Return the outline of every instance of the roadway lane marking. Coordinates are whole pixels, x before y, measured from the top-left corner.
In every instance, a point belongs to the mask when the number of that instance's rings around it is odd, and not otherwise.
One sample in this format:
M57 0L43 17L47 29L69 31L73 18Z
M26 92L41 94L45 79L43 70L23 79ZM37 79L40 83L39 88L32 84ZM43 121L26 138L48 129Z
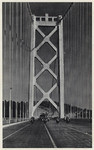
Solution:
M58 148L57 147L49 131L46 125L44 124L46 130L51 141L54 148Z
M89 136L91 137L93 136L87 133L82 132L74 128L68 127L66 128L68 128L78 132Z
M22 128L21 128L18 130L9 135L2 139L4 140L15 134L20 131L24 129L25 128L31 124L27 125Z

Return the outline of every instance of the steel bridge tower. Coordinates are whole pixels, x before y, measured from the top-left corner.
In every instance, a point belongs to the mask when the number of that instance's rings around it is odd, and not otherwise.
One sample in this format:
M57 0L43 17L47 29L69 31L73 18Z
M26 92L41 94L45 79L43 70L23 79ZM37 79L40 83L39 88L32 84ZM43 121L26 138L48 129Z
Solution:
M46 99L50 100L49 101L57 110L59 112L60 118L64 118L64 58L63 41L63 22L62 17L60 14L58 17L48 16L48 14L45 14L45 16L38 16L32 15L31 32L31 45L30 62L30 87L29 104L29 118L32 117L33 117L35 111L40 104ZM58 77L56 75L50 68L51 63L57 59L55 58L58 58L59 68L59 106L51 99L50 94L57 86L57 83L53 85L49 91L47 92L44 91L36 81L39 76L46 70L57 80ZM37 53L37 52L44 43L47 43L53 48L56 53L54 57L47 63L46 63L41 59ZM38 102L38 103L34 105L34 86L35 86L42 92L43 96ZM59 36L58 40L59 46L58 44L59 49L58 51L56 47L50 40L51 36L57 31L58 29L58 36ZM35 74L35 59L36 57L43 66L43 68L41 71L40 70L36 76ZM54 28L47 36L40 30L39 26L43 26L54 27ZM39 33L43 38L42 42L37 46L35 48L35 43L36 39L35 34L36 31L39 32Z

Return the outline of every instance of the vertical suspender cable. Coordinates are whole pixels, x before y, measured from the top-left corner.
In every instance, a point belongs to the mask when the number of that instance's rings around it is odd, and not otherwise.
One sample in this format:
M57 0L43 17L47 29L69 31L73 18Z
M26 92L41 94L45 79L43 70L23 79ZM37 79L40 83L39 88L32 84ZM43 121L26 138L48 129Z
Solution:
M2 20L2 31L3 29L2 33L3 45L3 73L4 71L4 56L5 58L4 52L5 48L4 50L4 44L5 34L4 36L5 32L5 23L3 19ZM3 88L3 97L2 106L3 110L2 108L3 112L2 110L2 116L4 120L5 118L5 106L4 93L4 85ZM2 6L2 18L3 18L4 18L5 14L4 15L5 11L4 9L5 9L4 4L3 3ZM4 84L4 77L3 79L3 86Z
M25 50L25 45L23 45L23 74L22 72L23 80L23 101L22 99L23 103L23 119L24 117L24 98L25 94L24 91L25 93L24 88L25 79L24 76L24 72L25 64L24 63L25 59L24 61L25 54L24 56ZM25 28L25 24L26 26L25 21L25 14L26 16L25 8L25 4L23 4L23 9L24 13L23 22L24 27L23 36L24 41L26 44L25 33L26 35Z
M82 56L83 50L82 45L83 47L83 40L82 42L83 38L83 35L82 37L83 31L83 26L82 21L83 23L82 19L83 19L82 13L83 14L82 12L83 8L82 4L80 2L80 58L81 64L80 62L81 71L80 78L81 76L80 81L81 81L80 84L81 90L80 90L82 102L82 106L83 105L83 101L82 97L83 93L82 82L83 84L83 77L82 79L83 75L83 69L82 71L83 61Z
M17 74L18 68L18 3L16 3L16 31L15 29L16 33L16 46L15 44L16 51L15 49L16 55L15 53L16 60L15 65L16 63L16 81L15 82L19 81L18 80L18 76L17 78L18 72ZM17 100L18 90L17 84L19 83L16 83L16 85L15 89L16 95L15 100Z
M89 78L90 85L91 87L90 88L90 92L89 90L90 94L91 95L92 95L92 70L91 72L92 66L92 16L89 15L91 13L92 15L92 4L90 3L91 4L87 4L87 6L88 14L87 13L88 17L87 15L88 20L87 18L88 25L87 30L88 30L88 34L87 32L89 39L88 47L89 55L89 61L90 67L89 72L90 70L90 76L91 78L87 77ZM89 104L88 103L89 109L89 120L92 116L90 114L90 102L88 102ZM88 99L92 99L92 96L90 96L89 95ZM88 90L88 89L87 88L87 90Z
M76 22L77 21L76 18L77 18L77 12L76 12L76 9L77 9L76 7L77 7L77 4L76 3L74 4L73 12L72 13L73 13L73 19L72 20L73 20L73 26L74 28L73 28L74 33L72 33L74 36L73 36L73 39L72 42L73 42L73 69L74 69L73 72L74 79L73 79L73 84L75 84L75 81L76 81L76 76L78 75L76 74L77 72L75 73L75 71L74 70L75 70L75 68L77 68L77 57L76 57L76 54L77 54L77 47L76 47L77 40L76 39L77 39L76 36L77 35L76 29L77 30L77 25ZM75 93L77 93L78 87L77 87L78 85L75 85L76 87L75 86L73 90ZM75 100L78 100L76 99L76 96L74 97L73 103L75 103ZM76 92L75 92L76 89ZM73 41L74 41L74 42Z
M22 82L21 87L21 101L23 101L23 45L22 43L21 56L21 84ZM23 27L24 25L23 20L24 16L23 15L24 15L23 4L22 2L22 39L25 40L23 38L23 34L24 30ZM22 107L21 109L21 117L22 115ZM21 104L21 106L22 106L22 105Z
M12 80L11 78L12 82L12 86L13 90L12 89L13 101L16 101L15 100L16 95L15 97L16 93L16 87L15 89L16 85L15 82L16 84L16 68L15 70L16 66L16 8L15 3L10 4L12 5L12 9L11 7L12 11L12 22L11 20L12 24L11 27L12 25L11 29L12 27L12 40L11 38L12 42L12 46L11 44L12 50L12 61L11 59L12 67ZM13 116L13 102L12 103L12 118Z
M73 11L75 11L74 7L75 9L74 5L74 3L72 7L70 10L70 18L71 30L70 34L71 32L71 37L70 42L71 40L71 49L72 47L71 52L71 59L72 63L71 76L71 82L70 86L73 87L73 85L75 78L75 74L74 70L75 66L75 12ZM73 93L74 89L73 89L71 94L70 105L71 110L70 114L72 111L72 107L73 103L72 105L73 97Z
M18 85L17 86L18 90L18 94L17 101L20 100L20 91L21 93L20 88L20 81L21 83L20 76L20 3L18 3L18 12L17 16L18 20L17 18L18 22L17 20L18 24L18 32L17 30L18 38L18 57L17 55L18 63L18 76L17 74L18 78ZM17 110L17 115L19 111L18 108L18 102L17 104L17 108L16 106ZM18 118L18 115L17 116Z
M73 80L72 82L73 78L73 73L72 75L73 71L73 58L71 57L73 57L72 52L73 54L73 47L72 43L73 37L71 31L72 33L72 22L71 13L72 13L70 9L69 14L69 30L68 28L69 32L69 46L70 56L70 60L71 64L70 62L70 67L71 69L72 68L71 70L70 68L70 89L69 96L71 95L71 97L69 97L69 99L71 102L72 92L71 87ZM70 102L69 103L69 114L70 112Z
M70 31L69 29L70 35L70 39L69 37L70 42L70 46L71 50L70 48L71 54L71 62L72 60L71 65L72 69L71 70L71 75L70 88L70 90L73 83L74 75L74 69L73 71L74 67L74 55L75 51L74 46L75 40L73 44L73 41L75 33L74 18L75 20L73 12L74 6L75 5L73 5L69 12L70 28ZM71 91L71 96L70 101L69 105L70 103L70 115L71 115L71 106L73 95L73 91ZM73 29L73 27L74 27L74 28ZM71 117L71 116L70 116L70 117Z
M11 93L10 95L11 92L10 87L10 60L9 62L10 57L10 53L9 48L10 48L9 43L9 17L11 16L7 15L8 14L10 14L9 9L9 3L6 3L6 48L5 47L6 51L6 63L7 71L5 68L5 74L7 73L7 78L6 75L5 76L5 77L7 80L5 83L6 91L8 95L7 99L9 100L6 104L6 116L9 117L10 115L9 116L10 105L10 101L9 103L10 99L11 95L10 97ZM7 106L8 104L8 108L7 110ZM7 84L7 88L6 86Z
M70 91L71 77L71 73L72 69L70 69L71 67L71 62L72 64L71 60L72 62L71 55L71 51L72 53L71 48L71 41L70 43L71 35L71 31L70 33L71 29L71 27L70 20L71 22L70 15L70 10L68 13L68 34L69 32L68 37L68 42L69 46L68 44L69 48L68 46L69 54L70 54L69 57L69 70L70 74L69 83L69 95L68 99L70 100ZM70 105L68 103L68 113L70 113Z
M70 20L69 16L70 18L69 13L68 11L68 50L70 55L69 56L69 71L71 75L70 67L71 61L70 63L71 58L71 54L70 41L70 30L69 32L70 28ZM68 106L68 114L69 112L69 104ZM68 95L69 94L70 88L68 91ZM70 78L69 80L69 85L70 83ZM71 96L68 96L68 100L69 98Z
M13 60L13 4L11 2L11 9L10 7L11 11L11 19L10 17L11 21L11 88L13 88L13 69L12 71L13 67L13 64L12 66Z
M82 27L81 25L82 31L82 35L81 33L82 39L82 46L80 47L83 47L81 54L82 54L81 60L82 58L82 61L83 59L82 64L86 71L86 69L85 65L86 67L85 62L86 56L85 58L86 54L85 55L86 52L86 48L85 44L86 32L85 27L86 29L87 23L86 22L84 13L87 13L85 12L84 12L84 8L85 6L83 2L82 5L82 11L81 15L82 17L81 22L82 20ZM82 98L81 96L82 102L82 104L83 106L84 96L83 94L86 92L87 87L83 89L82 87L82 96L81 94ZM84 82L84 72L82 69L82 82ZM83 52L84 54L84 59L83 56ZM85 90L85 91L84 92L84 90Z
M86 25L87 23L86 30L86 38L88 34L88 38L89 36L87 48L88 54L88 58L90 62L90 53L91 49L89 49L90 40L89 39L90 39L89 28L89 24L90 20L89 22L89 16L88 3L86 5ZM88 80L90 82L88 79L90 77L87 76L87 86L86 91L87 93L91 91L89 90L88 92ZM88 107L88 111L90 107L89 98L91 97L88 97L87 101L88 101L87 103ZM89 111L88 113L88 119L89 117ZM89 72L90 70L89 68L89 70L87 69ZM88 63L88 65L89 65L89 64ZM90 65L90 67L91 67L91 66ZM87 68L88 68L88 67L87 66ZM90 75L90 74L89 73L89 75ZM90 89L91 89L91 88L90 87Z
M69 36L68 28L69 24L68 19L68 12L65 19L66 23L67 30L66 28L67 32L67 42L66 40L67 53L69 53L69 43L68 34ZM69 54L68 56L67 54L68 59L67 57L68 62L67 60L66 63L67 64L65 67L66 68L67 65L68 71L69 74ZM69 90L68 85L67 87L67 97L68 99L68 94ZM66 105L66 110L68 114L68 105ZM67 85L69 84L69 77L67 80ZM65 80L65 82L66 82L66 81Z
M17 100L20 100L20 91L21 93L20 88L20 81L21 83L20 74L20 50L21 52L20 47L20 3L18 3L18 16L17 14L18 18L18 96Z
M24 104L26 103L24 103L26 95L25 89L26 83L25 70L26 65L25 64L25 55L26 57L25 52L25 48L26 48L24 44L23 47L23 119L25 114L25 109ZM24 6L24 13L25 11L24 16L24 21L23 19L24 27L23 38L26 44L27 44L26 41L26 33L27 35L26 31L27 33L26 28L26 11L25 7L26 3Z
M20 74L19 75L20 83L19 88L20 86L20 98L19 96L20 102L20 109L19 107L20 111L19 110L20 114L20 120L21 118L21 107L22 93L22 75L21 77L22 73L22 67L21 69L22 65L22 42L20 45L20 49L19 56L20 54L19 60L20 58L19 63L19 70ZM20 3L20 40L22 40L22 3Z
M73 15L74 13L73 22L74 30L73 28L74 32L73 35L74 35L73 39L75 39L71 41L75 41L73 43L73 69L75 70L77 66L77 62L76 53L77 53L76 44L77 43L76 36L77 35L76 30L77 26L76 21L77 15L77 11L74 11L76 10L75 6L76 8L77 4L74 5L74 9ZM78 101L78 97L75 96L74 98L74 102L76 99L77 103L76 105L78 106L76 107L79 107ZM77 73L77 71L75 76L75 71L73 75L74 77L74 82L73 83L75 84ZM75 88L74 90L74 92L76 88L76 92L78 92L78 83ZM78 108L77 109L77 119L79 117L78 112L79 114L79 108Z
M26 50L25 44L24 46L24 51L23 49L24 54L23 59L24 59L23 63L24 63L23 67L24 66L23 70L24 69L23 71L24 75L23 73L24 86L24 100L23 98L24 104L24 117L25 115L25 104L26 92L25 88L27 83L26 82L26 75L25 77L26 69L25 71L26 67L26 63L25 65L26 61L25 60L26 56L26 53L25 55L26 51L25 48ZM25 11L24 18L24 28L25 26L24 33L24 37L26 45L27 45L27 26L26 22L28 22L27 19L26 5L25 3L24 8L24 13Z
M10 9L11 9L11 18L10 18L10 22L11 22L10 29L11 29L11 43L10 44L11 44L11 57L10 60L11 62L10 63L11 63L11 76L10 76L11 79L10 80L11 80L11 90L12 90L12 97L13 97L13 66L12 63L14 62L12 60L13 60L13 39L12 36L13 36L13 24L12 24L13 22L12 21L13 21L13 13L12 13L12 3L10 3L11 5ZM11 108L11 118L13 114L13 112L12 112L12 108ZM11 105L12 105L12 101L11 101ZM12 100L12 99L11 99Z
M71 32L73 36L72 41L72 48L73 46L72 52L72 56L73 60L72 58L73 62L73 74L72 72L73 76L72 78L73 82L72 84L74 84L75 84L75 77L76 79L75 71L77 58L76 60L76 33L77 35L76 30L76 21L75 23L76 18L75 17L77 14L75 11L76 4L75 3L73 8L72 15L72 32ZM75 89L77 92L77 84L75 88L75 85L74 86L73 92L74 91L75 93ZM73 99L77 100L75 96ZM73 93L72 96L73 98ZM73 85L72 85L72 86L73 86Z
M24 86L24 45L22 45L22 103L24 99L24 87L23 87ZM22 18L22 38L23 40L26 40L24 39L25 25L24 23L26 23L24 22L25 12L24 11L26 11L24 10L24 6L25 4L23 3L23 18ZM23 110L23 109L22 110ZM23 114L23 113L22 113ZM23 116L23 115L22 116Z
M23 99L23 45L22 43L21 50L21 70L20 68L21 72L21 102ZM21 37L23 40L23 31L24 33L23 26L24 26L23 21L23 16L24 18L23 14L24 10L23 12L23 2L22 5L22 11L21 15L22 13L21 18L21 30L22 28L21 33ZM21 118L22 116L22 107L20 107L21 109ZM22 106L22 105L21 104L21 106Z
M17 113L17 117L20 118L20 108L21 94L21 70L20 66L21 64L20 59L21 61L21 45L20 40L21 42L21 35L20 37L21 32L20 34L21 26L20 28L21 20L21 5L20 7L21 3L19 3L19 7L18 20L18 30L19 36L18 40L19 38L18 52L18 94L19 92L18 96L18 99L19 103L18 101L18 105L17 109L18 107Z
M72 57L72 53L71 40L72 36L71 38L71 30L72 28L70 14L70 10L68 15L69 25L68 30L69 34L69 38L68 36L69 40L69 44L70 58L70 69L71 67L72 65L72 60L73 62ZM71 82L72 78L71 73L72 75L72 70L71 68L70 70L70 78L69 83L71 87ZM70 90L72 89L69 89L69 101L70 99L70 94L72 94ZM70 101L69 103L69 114L70 112Z
M83 105L83 87L82 89L83 84L82 86L83 80L83 71L82 67L83 65L83 61L82 56L84 55L82 55L84 48L82 50L83 42L83 3L81 4L80 2L80 55L79 53L80 59L80 71L81 69L79 76L80 74L80 79L79 77L80 82L79 86L80 94L80 99L82 107Z
M81 38L82 36L81 41L82 41L81 46L82 47L81 54L82 55L81 57L82 63L82 67L83 65L86 72L86 67L85 62L86 56L85 52L86 54L85 44L85 40L86 36L85 27L88 25L86 24L85 23L84 9L84 3L82 3L81 7L82 5L81 9L82 7L81 12ZM82 90L81 94L82 104L83 107L84 103L84 95L82 95L86 92L86 88L88 87L84 88L85 89L82 88L81 92ZM81 77L83 84L84 82L84 72L82 69L82 73L81 76L82 78ZM83 52L84 54L84 59L83 56Z
M81 58L81 3L79 3L79 34L78 32L79 36L79 70L81 67L81 61L82 63ZM78 86L79 92L82 93L80 89L80 87L81 83L79 82L78 82ZM81 72L79 72L78 81L80 81L81 79L80 80L81 76ZM81 94L80 95L81 98ZM80 77L80 78L79 79L79 77Z
M89 64L87 65L91 64L90 61L91 61L90 58L90 54L91 50L90 45L91 44L90 37L90 28L89 30L90 24L89 11L89 4L87 2L87 6L86 4L87 8L86 12L87 11L86 15L87 13L86 20L87 25L86 32L87 30L86 35L88 35L88 43L87 48L88 54ZM88 100L87 104L89 108L87 109L90 109L90 105L89 100L90 97L88 97L87 102ZM87 87L86 91L87 93L92 91L89 91L92 89L90 88L88 92L88 87ZM87 69L90 73L88 74L91 75L91 68L89 70ZM88 82L92 83L91 82L90 80L87 80L87 86L88 86ZM89 78L90 79L89 75L87 78L88 79ZM89 66L91 67L91 65ZM92 79L92 78L91 77L91 79ZM91 83L91 85L92 85L92 84Z
M88 53L88 60L89 58L88 66L90 66L86 68L89 68L87 70L89 71L89 75L87 77L87 87L86 92L88 93L89 91L90 95L92 95L92 91L91 93L92 89L91 85L92 87L92 74L91 70L92 64L91 65L92 58L91 56L92 50L93 49L89 46L92 45L91 41L92 42L90 35L91 37L90 32L90 31L91 17L89 15L90 13L88 5L89 6L88 2L87 5L87 34L89 38L88 41L87 49ZM87 102L88 108L88 117L90 120L90 112L89 114L90 110L89 112L90 106L90 99L93 99L90 97L92 96L88 96ZM88 86L90 86L90 88L88 91ZM91 27L92 29L92 24ZM88 79L89 77L89 81ZM92 8L91 9L92 11Z
M68 12L65 19L66 21L67 26L66 24L67 28L67 42L66 40L67 53L69 54L69 41L68 37L69 35L68 28L69 24L68 19ZM67 55L68 58L67 59L68 61L65 63L68 64L64 67L66 68L67 65L68 71L69 72L69 55ZM67 87L67 98L68 100L68 95L69 89L67 85ZM66 105L66 110L68 114L68 105ZM68 77L67 84L69 84L69 79Z
M30 100L29 94L30 82L30 53L28 53L29 55L28 56L29 62L28 63L29 67L28 76L28 109L27 107L28 111L28 118L29 116L29 98Z
M26 80L27 78L26 83L27 81L27 98L26 96L27 100L28 103L29 98L29 82L28 84L29 80L29 58L30 52L26 52L26 68L28 68L28 70L26 69L25 73L27 70L26 78L27 76ZM30 22L31 20L29 12L28 14L28 9L26 4L26 9L28 18L27 31L28 31L27 34L27 39L26 37L27 41L27 46L28 44L30 48L30 36L28 35L32 35L29 33L31 32L30 29ZM28 107L27 106L27 102L26 104L26 115L27 113ZM27 62L27 60L28 60L28 61ZM27 115L26 116L27 118Z
M27 69L27 61L26 61L28 58L27 59L28 54L29 53L25 51L27 50L24 50L25 56L25 60L24 60L25 62L25 77L24 75L25 79L25 90L26 88L25 92L26 90L25 95L25 102L27 99L28 94L27 87L27 78L28 74ZM26 35L25 33L26 37L26 45L29 45L28 41L28 37L29 33L28 35L29 26L28 28L29 22L28 18L29 20L28 16L27 7L25 3L26 18L26 21L25 22L28 22L27 24L25 23L26 29ZM23 48L26 49L26 48L27 47Z
M18 81L18 70L19 72L18 67L19 67L18 64L18 57L19 53L18 48L19 37L18 24L19 23L18 20L18 14L19 16L18 11L18 3L16 3L16 83L17 81L16 86L16 93L17 91L16 95L17 93L16 98L16 102L18 99L18 95L19 91L18 87L19 89L18 84L19 84Z
M68 52L70 55L70 51L69 46L70 48L69 43L69 11L67 14L67 18L66 18L68 26L67 25L67 30L68 36L67 34L67 39L68 43L67 41L68 45ZM70 70L70 65L69 67L70 63L70 56L69 54L68 65L68 73ZM68 100L69 98L69 87L68 89ZM67 110L68 108L67 112L69 113L68 104L67 106ZM68 79L68 86L69 84L69 77Z
M24 80L25 78L24 87L24 92L25 90L24 94L25 92L24 99L24 119L25 117L25 113L26 109L25 102L27 98L27 87L26 89L27 85L27 74L28 72L26 70L27 66L26 63L27 53L29 52L26 52L26 48L24 45ZM28 27L28 18L27 14L26 3L25 5L25 13L26 11L25 15L26 13L26 17L25 21L26 23L27 22L26 24L25 22L25 27L26 28L25 33L26 45L28 45L27 41L28 39L28 35L27 37L28 30L27 25Z
M4 23L3 21L4 25L3 28L4 26L3 30L4 28L3 33L3 98L4 96L4 92L5 88L4 90L5 86L5 80L4 82L5 75L4 77L5 69L5 64L4 64L6 57L6 3L4 3L3 6L3 11L4 21L3 19ZM6 118L6 101L4 100L5 101L4 104L4 118Z
M80 32L79 34L80 28L80 22L81 24L80 17L81 17L80 12L80 8L78 7L80 7L78 3L77 8L77 16L79 17L76 17L76 26L77 30L75 31L77 31L76 38L76 46L77 52L76 50L77 55L76 53L77 62L78 76L77 75L78 80L77 85L77 93L80 93L80 89L79 82L80 78L78 77L81 75L80 72L80 66L79 68L80 64L80 59L79 61L80 57L80 52L81 54L80 50L80 46L81 48L80 43L80 38L77 38L80 37ZM82 102L81 93L79 98L81 99L80 100L78 106L80 106L81 109L82 105L81 100ZM78 37L77 36L78 34ZM81 111L81 113L82 113L82 112ZM80 115L81 117L81 114ZM79 100L79 99L78 99L78 100Z
M76 55L75 58L76 62L77 74L78 72L77 78L79 79L79 42L78 44L79 40L79 37L78 39L79 35L79 31L78 33L79 29L79 4L75 4L76 8L75 9L76 12L75 17L75 23L76 29L75 30L76 40L75 38L76 42L75 47L76 51ZM77 82L76 91L76 95L79 91L79 87L78 83L79 81Z
M89 97L91 101L92 99L92 15L89 15L90 13L93 14L92 11L92 5L94 5L90 3L90 5L89 3L87 7L88 11L88 33L89 41L88 48L89 54L90 68L90 78L91 76L89 83L90 81L90 87L91 85L90 90L91 91L89 91L91 96ZM90 108L91 110L93 108L91 103L90 105L90 102L89 101L89 119L93 118L92 117L90 112Z
M82 44L81 46L82 42L82 28L81 30L82 26L82 20L81 7L81 5L83 4L79 3L79 34L78 32L79 36L79 69L83 68L82 67L82 61L81 57L82 49ZM82 71L80 71L79 74L78 79L80 80L77 80L81 82L78 82L78 90L80 94L80 97L78 98L82 99L82 92L81 88L83 87L81 85L82 81L81 83L82 79ZM77 105L78 105L78 104L77 103Z
M10 124L11 116L11 107L12 95L12 91L11 78L11 3L9 3L9 56L10 62L9 60L10 68L9 72L10 78L10 94L9 107L9 122Z

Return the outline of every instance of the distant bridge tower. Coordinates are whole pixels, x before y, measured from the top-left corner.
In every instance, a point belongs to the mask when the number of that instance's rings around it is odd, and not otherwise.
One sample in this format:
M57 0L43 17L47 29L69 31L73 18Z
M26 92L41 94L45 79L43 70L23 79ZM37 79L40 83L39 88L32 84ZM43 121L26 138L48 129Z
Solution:
M45 14L45 16L36 16L32 15L31 33L31 45L30 62L30 87L29 104L29 118L33 116L35 111L40 104L46 99L48 99L53 106L57 109L60 115L60 118L64 118L64 58L63 41L63 23L62 16L54 17L48 16L48 14ZM57 83L53 85L49 91L47 92L44 91L37 82L37 78L46 70L57 80L57 77L55 73L50 69L50 65L51 65L53 61L55 61L56 58L58 58L59 68L59 102L59 106L51 99L50 95L53 90L57 87ZM55 55L48 63L45 63L39 56L37 52L41 47L44 43L48 43L54 50L56 54ZM35 86L42 92L43 96L34 106L34 86ZM59 35L58 41L59 45L58 51L56 47L50 40L51 36L57 31L58 33L58 37ZM36 57L43 66L43 68L36 76L35 74L35 59ZM54 27L54 28L47 36L40 30L39 26ZM35 46L36 37L34 36L36 35L35 33L36 31L39 32L39 33L43 38L42 42L37 46Z

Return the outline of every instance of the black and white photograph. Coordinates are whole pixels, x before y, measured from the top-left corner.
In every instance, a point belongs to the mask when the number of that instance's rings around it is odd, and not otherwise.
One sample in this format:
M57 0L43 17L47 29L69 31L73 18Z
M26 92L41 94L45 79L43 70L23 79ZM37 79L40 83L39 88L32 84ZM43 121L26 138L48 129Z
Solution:
M79 1L65 2L52 1L54 2L30 1L22 2L4 1L2 4L2 148L92 148L92 102L92 2Z

